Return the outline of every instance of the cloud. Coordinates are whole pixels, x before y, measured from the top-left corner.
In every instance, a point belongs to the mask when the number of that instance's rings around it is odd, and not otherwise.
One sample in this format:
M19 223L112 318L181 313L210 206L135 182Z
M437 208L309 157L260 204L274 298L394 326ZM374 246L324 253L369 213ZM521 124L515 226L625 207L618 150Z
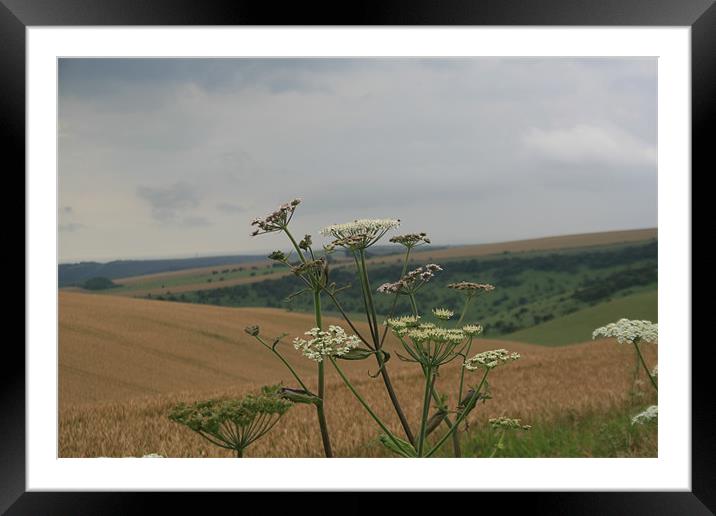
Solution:
M326 224L361 217L400 217L408 231L429 231L437 243L480 242L556 234L656 225L657 58L434 58L273 59L62 59L59 63L58 121L62 135L58 163L60 187L59 224L92 220L91 230L63 234L62 259L91 258L99 252L94 229L105 235L100 256L159 256L262 251L276 242L249 238L249 220L296 196L305 198L293 223L297 234L312 232Z
M181 213L195 208L199 205L199 199L196 190L186 183L182 182L178 182L168 187L157 187L139 186L137 189L137 195L150 204L153 218L162 223L175 223L181 220ZM183 220L192 220L197 221L193 218Z
M182 218L182 219L180 224L185 227L205 227L211 225L210 221L204 217L198 216L190 216Z
M231 214L242 213L246 211L242 206L233 203L221 202L216 205L217 210L223 213L227 214Z
M607 128L593 125L579 124L570 128L562 129L546 129L532 128L523 136L523 144L528 151L536 156L547 160L572 164L589 164L598 163L608 165L621 165L634 166L655 165L657 158L657 149L655 145L645 143L622 129L615 127Z
M74 232L84 228L86 226L80 223L68 223L66 224L60 224L58 227L59 231L64 232Z

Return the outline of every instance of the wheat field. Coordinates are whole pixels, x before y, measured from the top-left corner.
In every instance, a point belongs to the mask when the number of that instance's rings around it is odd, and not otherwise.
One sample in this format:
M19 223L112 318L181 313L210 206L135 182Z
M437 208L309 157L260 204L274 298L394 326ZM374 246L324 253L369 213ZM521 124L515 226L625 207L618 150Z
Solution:
M215 307L66 292L59 293L59 457L121 457L157 453L171 457L230 457L232 453L215 447L165 416L176 402L240 395L268 383L293 383L278 361L243 331L244 326L257 323L265 336L289 332L283 351L311 388L315 388L315 364L294 352L289 340L312 326L311 315L272 309ZM628 396L634 364L634 350L611 341L598 341L558 348L552 348L520 343L478 340L473 346L473 352L503 347L521 353L521 360L496 369L490 375L491 400L479 405L468 419L471 425L485 425L488 418L503 415L524 419L524 423L539 424L568 413L602 412L624 404ZM377 428L328 364L326 411L336 457L372 457L388 455L377 442ZM268 435L247 449L248 457L321 457L322 451L313 406L295 405ZM341 363L359 390L384 420L400 435L400 430L380 379L368 376L377 369L372 360ZM412 424L417 425L423 387L421 375L416 366L393 359L388 363L397 393ZM438 388L454 388L459 369L454 365L442 368ZM646 349L647 360L655 364L656 352L653 346ZM455 392L444 391L454 404ZM480 380L474 376L468 377L472 383ZM340 322L327 318L326 324ZM396 344L389 340L388 351Z

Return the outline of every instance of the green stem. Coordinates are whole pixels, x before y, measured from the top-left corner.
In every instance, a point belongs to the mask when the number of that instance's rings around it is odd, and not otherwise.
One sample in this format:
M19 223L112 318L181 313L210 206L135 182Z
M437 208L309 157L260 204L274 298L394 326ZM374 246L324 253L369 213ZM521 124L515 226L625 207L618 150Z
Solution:
M324 408L325 383L324 374L324 366L323 362L318 362L318 397L321 401L316 406L318 419L325 455L329 458L333 456ZM314 303L316 326L322 330L321 304L319 291L314 291Z
M440 439L425 456L427 457L431 457L453 433L457 429L459 425L465 418L477 401L483 386L489 373L489 369L486 369L482 379L478 387L470 400L466 405L459 417L456 420L453 426L452 430L443 435Z
M402 272L400 277L402 278L406 274L409 261L410 252L412 248L408 247L406 253L403 264ZM393 302L390 310L386 320L392 317L398 301L399 293L395 293L393 296ZM380 347L382 347L387 335L389 328L387 323L384 328L383 334L380 341Z
M462 399L464 381L465 369L464 367L461 367L461 371L459 387L458 402L459 403ZM467 350L465 354L466 358L469 355L472 343L473 336L470 336L468 342Z
M255 336L256 339L270 351L280 359L283 363L289 370L293 376L298 382L305 391L309 392L309 390L298 375L290 364L285 360L283 356L279 353L271 346L264 342L259 336Z
M488 458L494 458L497 452L501 448L506 431L506 430L503 429L500 435L499 439L494 448L491 454Z
M333 357L330 357L331 362L339 374L343 381L352 393L379 426L396 445L400 446L393 434L382 421L373 411L353 386L337 363Z
M451 419L448 414L447 408L443 402L433 383L432 396L439 408L440 409L445 411L445 416L443 421L448 428L448 430L452 430L453 424ZM457 428L452 434L453 446L454 457L458 458L461 457L461 453L459 437Z
M417 317L419 314L418 315L418 310L415 298L414 293L410 292L408 295L413 313L413 315Z
M658 392L658 388L656 382L654 378L651 374L645 361L640 349L638 345L638 338L633 342L640 361L655 390Z
M368 302L368 294L366 285L364 279L361 263L357 255L353 253L359 277L360 285L361 283L362 298L371 336L373 340L373 347L374 349L378 342L377 334L374 331L375 326L373 324L371 318L371 311Z
M418 457L422 456L425 439L426 427L430 403L430 399L433 388L433 383L434 375L431 368L427 368L425 372L425 386L423 402L423 406L417 446Z
M306 260L302 252L297 243L292 235L289 231L287 227L286 228L285 226L284 231L292 243L294 247L297 252L299 257L303 263L306 263Z
M463 310L459 319L456 323L456 326L459 326L462 322L463 321L466 314L471 301L472 301L473 296L468 295L466 298L465 304Z
M373 300L372 292L366 266L364 249L360 249L359 253L361 264L362 281L364 282L365 287L365 291L367 295L367 301L370 312L369 323L372 316L373 334L375 337L375 344L376 348L380 345L379 336L379 332L377 322L377 315Z

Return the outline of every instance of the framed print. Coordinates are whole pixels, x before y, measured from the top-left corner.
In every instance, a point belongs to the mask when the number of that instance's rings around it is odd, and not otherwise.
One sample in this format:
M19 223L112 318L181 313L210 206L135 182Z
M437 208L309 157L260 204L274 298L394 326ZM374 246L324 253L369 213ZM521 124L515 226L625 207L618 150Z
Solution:
M26 345L5 385L2 508L10 513L135 510L149 491L528 491L542 503L595 513L619 511L708 514L715 504L710 402L703 345L692 344L691 269L691 171L709 157L705 128L713 112L715 11L712 2L613 3L551 2L530 11L510 2L448 3L438 8L378 5L350 19L329 11L264 12L245 2L226 8L160 2L129 8L120 2L2 2L2 66L7 83L2 110L11 150L26 173Z

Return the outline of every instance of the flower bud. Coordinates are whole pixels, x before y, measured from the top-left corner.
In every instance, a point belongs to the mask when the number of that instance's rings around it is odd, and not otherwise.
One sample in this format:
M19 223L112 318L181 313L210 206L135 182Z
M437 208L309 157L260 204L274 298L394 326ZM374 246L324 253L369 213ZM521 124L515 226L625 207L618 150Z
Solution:
M247 326L244 331L248 334L255 337L259 335L259 326L255 325L250 325L252 326Z

